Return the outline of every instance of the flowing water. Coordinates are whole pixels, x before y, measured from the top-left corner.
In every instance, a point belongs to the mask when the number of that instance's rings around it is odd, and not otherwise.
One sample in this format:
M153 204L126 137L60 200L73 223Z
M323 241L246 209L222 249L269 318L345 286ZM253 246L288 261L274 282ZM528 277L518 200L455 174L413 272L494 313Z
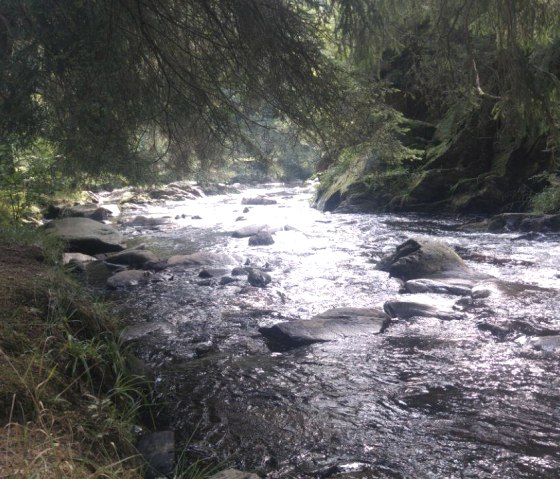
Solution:
M560 332L560 247L557 236L522 237L518 234L463 233L454 228L465 219L388 215L330 215L310 208L311 187L270 185L233 194L175 203L127 213L171 217L170 223L153 230L125 228L124 233L165 256L202 250L235 254L268 270L274 281L266 288L253 288L244 280L226 285L199 282L200 268L174 269L172 279L135 289L121 296L132 322L151 331L135 344L136 353L155 374L157 399L167 404L160 426L172 428L183 441L187 457L257 472L263 477L480 478L560 478L560 351L534 348L530 338ZM453 246L472 268L513 284L506 291L484 300L461 299L456 296L417 295L434 304L453 306L463 319L450 321L428 318L393 320L383 334L310 345L282 352L270 351L258 328L293 319L305 319L333 307L381 307L386 300L401 298L398 281L375 269L375 262L409 237L434 237ZM231 232L250 223L292 228L276 232L272 246L249 247L246 239L231 238ZM254 206L244 215L240 199L261 194L278 200L276 205Z

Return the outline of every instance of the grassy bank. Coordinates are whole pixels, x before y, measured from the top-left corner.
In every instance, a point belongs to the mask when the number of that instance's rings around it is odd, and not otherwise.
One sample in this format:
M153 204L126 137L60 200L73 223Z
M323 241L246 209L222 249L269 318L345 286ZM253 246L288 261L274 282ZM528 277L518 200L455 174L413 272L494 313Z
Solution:
M118 321L108 313L107 309L64 271L57 261L61 251L60 246L36 232L19 229L0 229L0 428L0 478L140 478L142 473L133 444L133 424L144 401L142 379L127 373L127 359L118 345Z

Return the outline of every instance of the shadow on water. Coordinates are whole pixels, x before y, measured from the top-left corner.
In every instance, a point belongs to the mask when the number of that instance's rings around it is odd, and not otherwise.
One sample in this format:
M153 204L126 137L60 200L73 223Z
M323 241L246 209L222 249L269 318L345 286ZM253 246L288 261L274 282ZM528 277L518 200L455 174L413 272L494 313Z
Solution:
M174 203L149 214L190 215L156 231L135 230L136 237L169 255L203 249L241 255L254 265L266 265L274 281L265 289L251 288L244 279L227 285L199 286L199 268L174 271L174 280L131 291L123 297L124 306L135 323L162 323L132 345L141 360L155 372L157 397L168 405L159 420L185 439L191 437L186 455L257 472L266 477L478 478L560 478L560 353L540 351L529 346L527 336L560 332L559 294L560 248L556 240L513 240L513 235L455 232L458 220L380 215L324 215L309 208L309 189L273 187L230 196L206 198L195 203ZM461 300L462 320L444 321L429 317L393 321L383 334L309 345L282 352L271 352L257 330L288 319L305 319L334 306L375 307L399 297L399 283L373 268L376 261L407 238L418 235L436 237L454 246L475 270L493 275L509 286L486 300ZM275 245L250 248L246 239L230 238L230 231L249 223L292 227L275 232ZM277 205L251 207L249 212L242 213L241 196L264 194L279 200ZM236 221L243 214L247 221Z

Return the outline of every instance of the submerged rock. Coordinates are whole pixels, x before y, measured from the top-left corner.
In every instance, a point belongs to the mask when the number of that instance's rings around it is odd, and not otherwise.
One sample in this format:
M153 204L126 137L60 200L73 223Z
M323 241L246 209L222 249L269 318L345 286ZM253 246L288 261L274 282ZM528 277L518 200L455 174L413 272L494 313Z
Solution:
M326 311L307 320L299 320L280 323L270 327L260 328L260 333L269 340L272 349L287 349L317 342L323 342L339 340L355 336L377 334L381 333L388 324L390 320L389 316L382 310L369 308L334 308Z
M49 234L56 236L63 240L67 243L67 251L74 252L79 252L91 255L102 253L120 251L124 249L122 236L116 229L111 226L86 218L73 217L54 220L45 225L45 231Z

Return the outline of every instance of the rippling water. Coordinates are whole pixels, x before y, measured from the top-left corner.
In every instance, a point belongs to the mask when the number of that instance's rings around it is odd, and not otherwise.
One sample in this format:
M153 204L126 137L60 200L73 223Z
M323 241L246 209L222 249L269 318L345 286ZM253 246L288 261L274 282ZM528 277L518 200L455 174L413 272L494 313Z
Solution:
M391 215L325 215L309 207L311 188L271 185L234 195L210 197L194 201L169 204L142 212L156 217L186 215L157 230L124 230L164 255L188 253L199 249L239 254L256 265L267 266L274 281L265 289L250 288L246 283L208 287L197 285L199 268L174 271L174 279L129 292L123 297L134 323L151 322L159 326L137 346L137 353L156 373L158 398L169 405L160 419L187 441L185 455L257 472L266 477L479 478L560 478L560 352L544 352L530 347L530 337L560 332L560 248L557 235L521 240L518 235L457 232L458 219ZM384 334L311 345L281 353L269 351L257 328L293 318L304 319L335 306L374 307L399 297L399 282L374 269L376 260L413 235L435 237L455 247L472 268L514 284L490 300L461 302L462 320L444 321L428 318L406 321L394 320ZM247 224L289 225L292 229L275 233L275 245L249 248L246 239L231 238L231 231ZM279 202L275 206L250 206L250 212L242 214L241 198L267 194ZM455 304L459 297L416 295L434 303Z

